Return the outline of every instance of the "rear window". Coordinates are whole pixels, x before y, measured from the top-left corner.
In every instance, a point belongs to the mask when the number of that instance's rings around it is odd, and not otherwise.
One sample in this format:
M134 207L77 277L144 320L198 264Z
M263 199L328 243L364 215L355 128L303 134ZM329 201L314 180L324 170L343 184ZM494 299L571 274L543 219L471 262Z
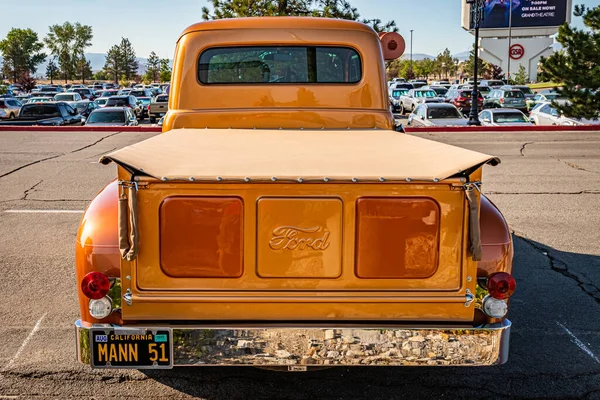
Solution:
M209 84L243 84L262 83L277 84L294 83L298 84L311 83L358 83L362 77L362 66L360 57L356 51L350 48L341 47L291 46L282 47L272 46L258 47L213 48L205 51L200 55L198 66L198 75L200 83Z
M159 96L156 98L156 102L168 102L168 96Z
M515 123L530 122L524 114L519 112L509 113L503 112L505 113L493 113L494 122L499 123Z
M514 90L516 91L508 91L504 93L504 97L507 98L523 98L525 97L523 93L519 90Z
M126 106L129 104L127 98L116 98L112 97L111 99L110 97L106 103L107 106Z
M36 116L60 116L59 111L56 105L50 104L52 105L34 104L36 105L26 105L22 108L21 112L21 116L25 117Z
M88 119L87 123L125 123L125 111L103 111L101 112L93 112Z
M427 112L427 119L440 119L457 118L461 118L461 114L455 108L446 107L442 108L429 108Z

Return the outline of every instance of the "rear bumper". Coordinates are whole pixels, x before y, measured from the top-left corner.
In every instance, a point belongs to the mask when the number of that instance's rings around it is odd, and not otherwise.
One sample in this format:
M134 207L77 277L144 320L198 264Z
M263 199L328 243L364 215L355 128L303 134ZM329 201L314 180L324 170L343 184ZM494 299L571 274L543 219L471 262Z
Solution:
M387 326L332 326L328 327L271 325L259 326L254 325L230 327L224 326L171 326L173 341L173 366L291 366L296 365L313 366L486 366L506 363L508 356L511 321L505 320L500 323L474 328L414 328L402 326L393 327ZM89 330L92 326L78 320L76 324L78 361L85 363L90 363ZM152 325L126 327L144 329ZM92 327L111 327L106 325L95 325Z

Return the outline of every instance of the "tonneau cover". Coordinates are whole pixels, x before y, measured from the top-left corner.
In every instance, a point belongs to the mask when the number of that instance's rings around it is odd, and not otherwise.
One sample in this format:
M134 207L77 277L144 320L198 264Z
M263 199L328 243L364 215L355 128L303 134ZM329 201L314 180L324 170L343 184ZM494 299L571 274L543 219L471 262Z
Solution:
M113 161L135 174L148 176L163 180L234 181L277 181L281 180L306 181L401 181L407 180L430 181L442 180L473 169L487 163L494 165L499 164L499 159L485 154L392 131L374 130L253 130L231 129L176 129L103 156L99 161L105 165Z

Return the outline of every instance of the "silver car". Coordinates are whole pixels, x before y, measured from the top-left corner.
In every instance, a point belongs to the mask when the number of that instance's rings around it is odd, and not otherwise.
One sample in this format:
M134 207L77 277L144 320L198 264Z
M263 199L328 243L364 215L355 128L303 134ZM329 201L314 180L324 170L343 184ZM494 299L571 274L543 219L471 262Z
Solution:
M491 109L482 111L478 116L482 126L532 126L532 123L524 113L516 109Z
M22 104L17 100L13 98L9 97L0 98L0 119L14 119L18 117Z
M407 124L410 126L419 127L446 126L466 126L468 123L468 119L466 119L454 105L445 103L425 103L417 106L413 113L409 115Z
M596 119L586 119L582 118L568 117L562 114L552 106L552 103L548 102L538 103L531 112L529 117L531 122L537 125L557 125L568 126L591 125L595 125L600 124L600 116Z

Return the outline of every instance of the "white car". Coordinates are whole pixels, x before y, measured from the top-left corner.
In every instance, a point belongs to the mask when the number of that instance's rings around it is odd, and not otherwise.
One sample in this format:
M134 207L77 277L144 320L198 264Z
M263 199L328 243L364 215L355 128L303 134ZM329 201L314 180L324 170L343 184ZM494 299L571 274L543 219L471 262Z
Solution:
M442 103L442 98L438 97L437 93L433 90L429 89L410 89L407 94L400 97L400 113L404 115L407 111L409 112L413 112L419 104L430 103Z
M454 105L446 103L426 103L424 104L419 104L415 110L409 115L407 125L415 127L450 126L464 126L468 125L468 119L464 117Z
M478 116L482 126L531 126L532 124L526 115L518 109L490 109L482 111Z
M71 103L76 102L82 101L82 98L80 94L76 92L67 92L63 93L59 93L54 96L54 100L57 101L63 101Z
M548 102L544 102L536 104L536 105L531 112L529 118L531 122L537 125L558 125L567 126L590 125L600 124L600 116L596 119L591 119L568 117L562 114L552 106L552 103Z

